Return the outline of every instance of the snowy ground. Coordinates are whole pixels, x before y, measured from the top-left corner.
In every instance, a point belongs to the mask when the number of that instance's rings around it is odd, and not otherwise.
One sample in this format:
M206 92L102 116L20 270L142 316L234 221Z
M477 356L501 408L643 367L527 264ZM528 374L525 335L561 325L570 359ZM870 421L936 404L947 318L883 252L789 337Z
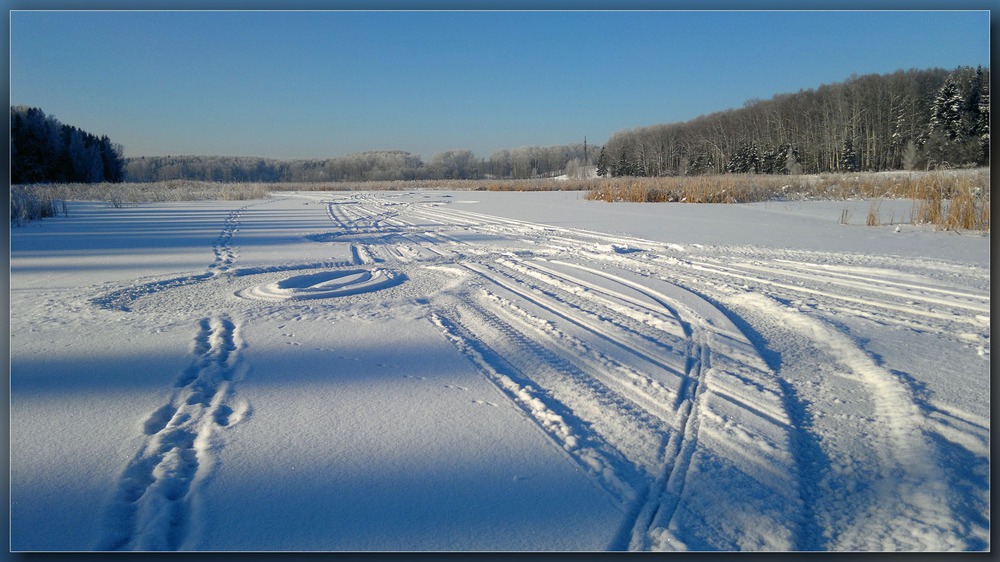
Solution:
M822 202L739 205L608 204L584 201L579 193L420 192L405 193L283 193L263 201L166 203L116 209L100 204L71 204L69 215L11 230L11 543L13 550L166 549L245 550L980 550L989 548L989 238L977 235L837 224L846 205L856 224L868 213L867 203ZM883 202L883 220L908 216L910 203Z

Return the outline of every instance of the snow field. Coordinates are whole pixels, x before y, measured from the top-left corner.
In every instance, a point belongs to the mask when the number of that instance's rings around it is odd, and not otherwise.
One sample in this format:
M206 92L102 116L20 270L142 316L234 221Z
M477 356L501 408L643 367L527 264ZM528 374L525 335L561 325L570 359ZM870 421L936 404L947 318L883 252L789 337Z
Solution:
M12 545L15 550L90 549L189 550L978 550L988 545L988 397L972 390L989 384L989 240L927 232L855 228L817 221L820 207L625 205L580 202L573 193L507 194L418 191L407 193L300 193L245 203L165 203L130 209L87 207L81 212L12 232ZM146 243L172 257L163 265L143 255ZM85 493L61 485L87 470ZM69 464L56 452L77 449Z

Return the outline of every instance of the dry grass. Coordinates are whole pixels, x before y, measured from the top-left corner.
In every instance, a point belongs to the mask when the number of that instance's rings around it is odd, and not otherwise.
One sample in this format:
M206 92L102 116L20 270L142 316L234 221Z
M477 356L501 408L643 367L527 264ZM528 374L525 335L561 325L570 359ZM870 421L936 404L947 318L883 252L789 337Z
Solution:
M588 193L587 199L611 202L673 202L696 203L743 203L780 198L802 189L791 177L782 176L716 175L718 176L669 177L648 178L644 177L623 177L600 180L599 185Z
M873 200L866 223L874 226L885 224L879 217L879 205L883 199L912 199L914 204L909 221L915 224L931 224L944 229L990 231L990 178L988 169L924 172L897 172L787 176L781 175L729 175L681 177L630 177L579 179L477 180L437 180L299 183L230 183L175 180L151 183L50 184L12 187L11 220L29 220L32 212L55 214L44 202L82 200L105 201L116 207L145 202L197 200L249 200L267 197L268 193L284 191L403 191L429 189L480 191L587 191L587 199L614 202L745 203L774 200Z
M689 177L639 178L616 178L601 180L596 188L588 192L587 199L614 202L745 203L772 200L872 200L866 221L870 227L884 224L879 215L880 203L885 199L911 199L915 201L910 222L917 224L930 224L948 230L976 230L986 233L990 231L990 178L988 169L925 172L904 172L840 174L825 174L809 176L775 176L729 175ZM846 223L847 217L842 215L841 222Z
M149 183L91 183L39 184L23 186L12 186L12 197L15 192L31 193L35 197L43 199L78 201L105 201L116 207L145 202L206 200L247 200L265 198L271 189L268 184L258 183L232 183L171 180L172 181Z
M588 179L576 179L562 180L551 178L540 178L538 179L498 180L406 180L355 182L286 183L268 184L272 191L403 191L427 189L441 189L467 191L514 191L518 192L537 191L584 191L594 189L598 180Z
M879 214L879 210L881 199L875 199L872 203L869 209L866 220L866 226L880 226L881 222Z
M11 225L17 225L47 217L58 216L61 211L64 216L68 213L65 201L56 198L50 193L38 192L30 188L22 186L11 186L10 199Z
M988 180L982 185L969 176L962 176L949 181L941 181L939 177L920 185L914 190L915 210L913 214L917 223L933 224L938 227L953 231L970 230L977 230L985 233L990 231L990 190Z

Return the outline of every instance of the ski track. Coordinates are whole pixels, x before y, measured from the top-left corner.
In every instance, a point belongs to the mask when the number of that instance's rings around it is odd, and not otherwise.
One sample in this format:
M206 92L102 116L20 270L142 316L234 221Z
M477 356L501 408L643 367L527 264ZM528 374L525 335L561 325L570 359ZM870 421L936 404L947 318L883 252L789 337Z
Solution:
M230 213L212 247L214 259L205 272L148 281L102 293L90 301L99 308L129 312L138 300L167 290L186 290L222 277L270 280L236 293L246 298L269 300L322 299L363 295L418 278L434 278L432 293L418 295L430 323L552 443L618 503L624 518L609 550L881 550L966 549L978 544L964 536L984 534L975 521L954 523L958 489L946 479L940 440L975 455L987 457L989 422L950 405L921 403L901 380L827 319L841 315L978 343L980 356L989 357L989 272L964 271L954 283L946 264L921 263L908 268L872 257L743 248L691 247L522 221L452 208L438 200L414 201L390 194L333 194L321 200L333 231L305 236L309 242L349 244L350 260L238 268L235 242L246 206ZM238 326L225 313L199 320L191 365L180 376L169 400L144 421L145 443L124 470L107 515L101 549L174 549L196 543L197 491L217 463L221 431L247 415L249 406L238 403L231 384L240 376ZM830 426L823 416L837 415L834 402L820 403L817 387L834 393L850 388L853 400L872 414L851 426ZM845 500L836 486L849 486L858 497Z

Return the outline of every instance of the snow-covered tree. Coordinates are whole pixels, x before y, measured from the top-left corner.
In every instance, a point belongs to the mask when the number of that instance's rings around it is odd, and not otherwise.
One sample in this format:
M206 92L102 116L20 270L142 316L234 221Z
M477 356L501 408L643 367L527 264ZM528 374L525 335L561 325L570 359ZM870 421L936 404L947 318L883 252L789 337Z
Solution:
M761 169L761 158L756 143L751 142L747 142L742 144L732 157L727 165L727 171L730 173L760 173Z
M943 136L947 143L962 142L965 138L965 127L962 120L965 104L960 87L953 74L944 83L934 99L929 126L931 134L937 133Z
M990 92L988 71L984 72L983 68L978 66L968 105L974 116L969 136L979 142L979 164L988 166L989 160L990 99Z
M988 79L981 68L974 71L968 67L960 67L950 74L934 97L928 127L928 155L933 166L970 165L988 163L989 105ZM986 141L984 150L984 136Z
M41 109L22 106L11 107L11 183L82 182L122 181L121 174L115 175L116 170L121 170L124 164L120 146L112 145L106 137L100 138L74 127L60 123L55 117L46 115ZM102 150L106 143L108 150Z

